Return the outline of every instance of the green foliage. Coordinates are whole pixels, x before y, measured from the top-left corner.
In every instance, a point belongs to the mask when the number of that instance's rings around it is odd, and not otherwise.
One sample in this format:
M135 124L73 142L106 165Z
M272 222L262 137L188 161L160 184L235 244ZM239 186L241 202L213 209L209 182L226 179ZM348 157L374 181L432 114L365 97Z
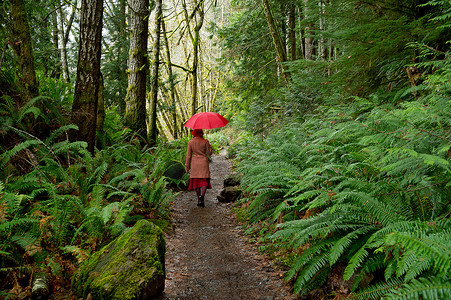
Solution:
M75 125L60 126L49 134L47 138L41 140L17 128L21 128L20 112L13 112L18 116L13 126L9 127L10 131L21 135L16 146L0 154L2 170L0 174L0 269L4 272L15 272L23 267L52 260L52 272L65 272L61 264L60 256L70 252L79 262L123 232L137 220L146 217L152 219L163 225L168 222L170 202L174 200L175 194L167 188L167 180L163 175L167 162L175 159L179 161L184 160L182 146L176 145L169 147L162 145L152 149L142 149L137 140L135 144L123 141L99 151L93 155L86 149L87 145L83 142L71 142L67 140L68 131L77 129ZM17 173L12 162L23 153L27 153L30 170L24 174Z
M449 60L440 60L431 64L440 69L424 79L424 85L405 89L382 98L380 94L372 94L368 99L355 97L345 105L321 106L312 114L306 115L303 123L293 123L278 130L259 141L252 137L233 145L239 171L243 174L242 188L248 195L242 202L247 202L249 221L254 223L271 221L279 223L271 238L282 249L295 254L285 278L294 281L294 291L304 294L322 285L331 271L336 270L338 264L345 263L344 280L353 280L354 297L365 299L386 298L437 299L448 296L450 291L449 280L451 273L451 225L449 221L451 190L450 136L451 120L449 113L451 100ZM366 289L359 288L359 281L365 273L382 273L384 278L378 278ZM418 49L430 50L427 46L417 45Z

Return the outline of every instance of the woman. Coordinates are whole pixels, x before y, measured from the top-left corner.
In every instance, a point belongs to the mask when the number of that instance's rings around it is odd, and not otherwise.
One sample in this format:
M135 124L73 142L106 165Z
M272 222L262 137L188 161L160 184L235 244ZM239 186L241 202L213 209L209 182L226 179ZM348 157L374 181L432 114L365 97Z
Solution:
M203 138L203 129L194 129L192 132L193 138L189 141L187 151L185 167L186 172L190 172L190 181L188 189L191 190L195 189L198 201L197 206L204 207L204 197L207 189L211 189L209 163L209 157L212 153L212 148L208 140Z

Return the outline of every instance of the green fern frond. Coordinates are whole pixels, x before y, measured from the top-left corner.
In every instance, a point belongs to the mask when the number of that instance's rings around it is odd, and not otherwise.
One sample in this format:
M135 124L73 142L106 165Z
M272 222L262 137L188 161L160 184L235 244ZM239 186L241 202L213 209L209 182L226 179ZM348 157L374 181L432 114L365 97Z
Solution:
M78 130L78 126L74 124L68 124L70 125L65 125L51 132L50 136L45 140L45 143L49 145L53 145L58 138L59 138L61 134L66 132L70 130Z
M36 140L31 140L31 139L23 142L17 145L12 149L7 151L1 155L0 154L1 166L5 166L13 156L14 156L21 151L28 148L32 146L41 144L43 142Z
M15 227L19 227L27 225L34 223L38 223L39 221L35 219L32 219L28 217L23 217L25 218L16 218L10 221L6 221L2 223L0 223L0 231L1 233L5 233L10 232L11 229Z
M451 299L451 283L449 279L450 278L432 277L430 278L422 278L414 279L407 283L402 284L396 289L392 289L383 299Z
M27 232L23 233L14 235L11 237L11 241L22 247L24 250L29 251L33 245L35 245L38 241L39 237L35 235L31 232Z
M423 236L410 233L404 233L394 232L385 236L384 243L389 246L399 246L406 249L406 254L403 255L411 256L415 259L428 260L433 258L432 264L435 272L445 274L449 272L451 268L451 234L448 232L444 232L438 235ZM404 268L399 271L401 275L408 269ZM399 263L403 263L402 259Z
M351 299L362 300L375 299L373 300L379 299L383 299L384 296L389 292L400 287L402 284L402 280L393 279L386 282L383 282L377 283L368 287L357 293L353 294L352 294L348 297Z
M363 263L368 256L369 254L365 246L366 245L364 245L351 257L347 266L344 271L343 278L348 281L351 277L356 271Z
M328 257L330 265L334 265L342 256L346 250L348 250L353 241L370 232L375 232L375 226L367 226L361 227L347 234L335 242L329 252Z
M320 273L328 271L328 259L321 255L314 258L309 262L307 266L306 265L298 275L297 279L294 285L294 291L297 295L299 293L304 295L308 290L304 288L309 284L311 280L315 278Z

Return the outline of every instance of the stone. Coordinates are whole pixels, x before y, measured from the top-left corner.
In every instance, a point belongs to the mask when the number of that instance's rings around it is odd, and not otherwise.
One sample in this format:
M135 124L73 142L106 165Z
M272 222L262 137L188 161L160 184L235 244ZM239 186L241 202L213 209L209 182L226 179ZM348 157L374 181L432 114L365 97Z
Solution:
M167 163L166 168L163 174L167 179L168 185L168 186L172 188L186 188L187 184L186 180L184 178L185 173L185 168L183 164L177 161L171 161Z
M177 161L171 161L167 163L166 170L165 170L163 175L168 178L173 179L179 180L182 179L182 178L185 173L185 168L183 164Z
M219 202L227 203L236 201L239 197L241 194L241 192L238 187L234 186L228 186L223 189L220 194L217 198Z
M144 220L140 220L128 231L124 233L109 244L85 260L75 274L72 281L73 288L77 295L86 299L89 295L92 300L103 299L118 299L122 300L137 299L149 299L162 293L164 289L165 273L165 240L162 230L151 222Z
M241 179L239 174L237 173L231 173L224 178L224 182L223 186L225 187L234 186L239 186L240 184Z

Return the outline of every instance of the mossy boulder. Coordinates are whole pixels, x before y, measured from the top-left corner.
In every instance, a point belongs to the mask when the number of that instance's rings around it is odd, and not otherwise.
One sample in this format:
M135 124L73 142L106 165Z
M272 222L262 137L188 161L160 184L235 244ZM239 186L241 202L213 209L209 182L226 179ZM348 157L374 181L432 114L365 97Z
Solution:
M78 295L85 298L90 294L91 299L119 299L123 300L134 299L149 299L162 293L164 289L165 271L165 242L162 230L152 223L146 220L140 220L129 230L83 262L73 279L73 288Z

